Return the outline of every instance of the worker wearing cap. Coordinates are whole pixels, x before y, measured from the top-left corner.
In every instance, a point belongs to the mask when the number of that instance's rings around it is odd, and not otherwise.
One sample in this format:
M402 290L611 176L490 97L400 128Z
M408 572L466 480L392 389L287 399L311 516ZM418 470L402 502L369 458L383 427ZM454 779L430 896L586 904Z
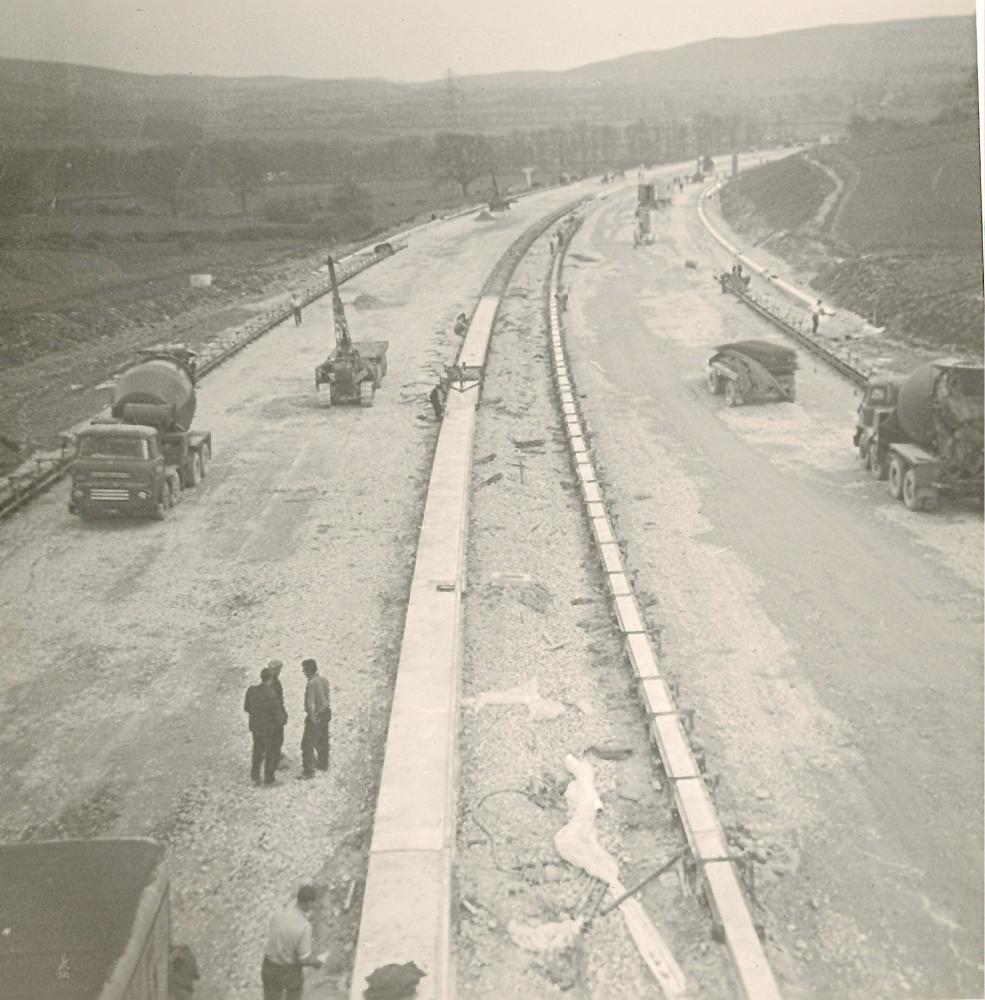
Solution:
M305 966L317 969L324 965L320 958L312 956L312 928L308 917L315 904L317 893L314 885L303 885L298 890L296 900L274 913L270 921L261 972L264 1000L298 1000L302 996Z
M282 733L286 718L272 686L273 675L269 667L264 667L259 675L261 683L248 688L244 700L244 711L249 715L249 727L253 741L251 771L252 780L255 785L260 785L260 766L262 761L264 773L263 784L268 785L276 784L274 775L277 760L276 743L278 730Z

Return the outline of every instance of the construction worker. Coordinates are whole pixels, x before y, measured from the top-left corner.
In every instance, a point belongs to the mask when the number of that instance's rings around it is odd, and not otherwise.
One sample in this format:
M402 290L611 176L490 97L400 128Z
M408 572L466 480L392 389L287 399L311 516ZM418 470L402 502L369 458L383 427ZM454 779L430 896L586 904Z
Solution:
M467 316L464 312L460 312L457 317L454 326L454 331L456 335L461 337L465 335L469 325L469 322Z

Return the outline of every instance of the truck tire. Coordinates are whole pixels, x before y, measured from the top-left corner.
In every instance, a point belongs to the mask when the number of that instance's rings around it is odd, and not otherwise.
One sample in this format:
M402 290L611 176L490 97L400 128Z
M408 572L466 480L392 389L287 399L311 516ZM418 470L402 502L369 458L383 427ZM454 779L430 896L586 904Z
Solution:
M162 497L161 502L157 504L153 515L153 519L159 521L164 521L174 504L172 485L168 482L162 489Z
M916 512L922 511L927 508L927 503L925 498L919 494L916 479L916 470L912 467L907 469L902 482L902 496L903 502L908 510Z
M360 406L365 407L372 407L375 393L375 387L374 383L370 378L360 383L359 387L360 397Z
M908 471L905 462L898 456L894 455L890 462L888 474L888 490L891 497L896 500L901 500L903 497L903 487L904 479Z
M710 369L707 373L707 382L708 388L711 394L716 395L720 394L722 390L718 373L714 369Z
M735 407L743 404L743 399L741 394L738 390L734 381L730 379L726 381L724 392L726 403L729 407Z
M200 463L201 471L201 478L205 478L208 465L211 459L211 447L207 442L202 444L200 451L200 455L201 459Z
M197 452L192 455L190 466L189 486L195 487L200 483L203 476L201 455Z
M889 474L889 460L888 455L876 446L870 445L868 456L868 465L873 477L880 481L885 481Z

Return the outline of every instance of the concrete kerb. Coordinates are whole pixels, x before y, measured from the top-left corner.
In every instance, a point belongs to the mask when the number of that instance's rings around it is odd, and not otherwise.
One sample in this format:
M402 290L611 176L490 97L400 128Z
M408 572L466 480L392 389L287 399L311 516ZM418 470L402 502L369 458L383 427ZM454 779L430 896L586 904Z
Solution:
M558 398L568 434L571 461L580 479L588 519L611 594L613 610L623 635L627 658L637 681L641 704L647 715L648 727L672 789L673 799L712 913L716 934L727 946L741 995L749 1000L779 1000L779 992L756 929L705 780L685 732L682 716L667 680L662 676L657 652L648 633L625 567L623 551L604 512L605 498L590 454L575 451L571 420L580 419L572 392L558 385ZM558 343L564 329L553 306L567 244L552 264L549 298L550 334L556 359L563 349Z
M362 996L366 976L383 964L413 960L428 974L417 987L418 1000L450 1000L455 994L450 908L453 879L457 785L455 744L462 649L462 595L465 589L469 491L478 396L469 391L449 393L437 443L423 517L398 666L362 908L362 916L350 990L353 1000ZM501 296L484 294L476 307L457 358L457 365L483 367ZM508 251L507 257L528 237L529 229ZM553 214L544 225L553 224Z

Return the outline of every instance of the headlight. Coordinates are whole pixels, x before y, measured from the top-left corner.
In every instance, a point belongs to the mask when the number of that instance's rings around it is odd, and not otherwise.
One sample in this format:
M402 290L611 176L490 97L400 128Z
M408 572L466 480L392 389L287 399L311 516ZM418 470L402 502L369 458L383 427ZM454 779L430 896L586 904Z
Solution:
M84 499L85 495L85 491L81 488L77 488L72 491L72 495L73 499L78 500Z
M137 498L140 500L146 500L149 498L149 494L146 490L142 490L137 493Z

